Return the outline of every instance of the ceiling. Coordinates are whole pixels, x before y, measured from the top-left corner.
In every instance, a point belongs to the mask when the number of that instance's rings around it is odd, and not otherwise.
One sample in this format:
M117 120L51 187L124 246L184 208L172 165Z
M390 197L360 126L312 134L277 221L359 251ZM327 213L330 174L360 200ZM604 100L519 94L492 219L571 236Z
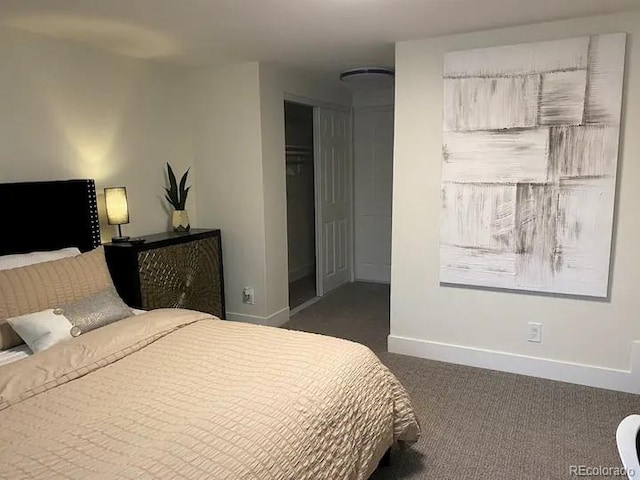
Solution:
M0 0L0 23L47 35L80 41L108 50L140 58L149 58L184 65L202 65L236 61L271 61L324 72L337 72L344 68L366 65L393 65L394 42L398 41L574 17L610 13L640 8L639 0L90 0Z

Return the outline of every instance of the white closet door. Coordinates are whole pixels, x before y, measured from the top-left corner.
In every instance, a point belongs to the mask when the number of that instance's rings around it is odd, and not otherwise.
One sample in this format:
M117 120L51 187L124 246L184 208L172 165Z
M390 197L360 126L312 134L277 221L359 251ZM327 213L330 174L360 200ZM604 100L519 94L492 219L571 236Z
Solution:
M355 206L355 280L361 280L386 283L390 283L391 256L392 192L393 160L393 106L357 108L354 115Z
M317 275L318 279L318 295L322 295L351 280L351 230L352 188L350 151L351 135L350 116L349 112L319 107L315 109L316 179L316 230L318 253Z

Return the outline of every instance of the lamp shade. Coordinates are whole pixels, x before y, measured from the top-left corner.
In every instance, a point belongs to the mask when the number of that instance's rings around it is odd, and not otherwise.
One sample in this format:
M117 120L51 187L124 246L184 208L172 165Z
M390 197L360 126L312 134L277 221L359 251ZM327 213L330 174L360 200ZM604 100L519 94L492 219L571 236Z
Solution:
M104 189L107 218L109 224L114 225L129 224L129 216L127 199L126 188L124 187L110 187Z

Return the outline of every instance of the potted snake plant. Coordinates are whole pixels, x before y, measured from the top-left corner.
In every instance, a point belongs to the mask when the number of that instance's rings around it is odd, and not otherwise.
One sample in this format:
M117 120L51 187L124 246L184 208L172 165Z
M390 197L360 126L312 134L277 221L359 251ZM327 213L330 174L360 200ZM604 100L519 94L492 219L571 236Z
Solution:
M191 187L186 185L189 169L189 167L182 176L179 184L172 168L167 162L167 172L169 183L169 187L165 189L167 202L173 207L172 220L172 224L174 232L189 232L190 226L188 214L185 208L188 193Z

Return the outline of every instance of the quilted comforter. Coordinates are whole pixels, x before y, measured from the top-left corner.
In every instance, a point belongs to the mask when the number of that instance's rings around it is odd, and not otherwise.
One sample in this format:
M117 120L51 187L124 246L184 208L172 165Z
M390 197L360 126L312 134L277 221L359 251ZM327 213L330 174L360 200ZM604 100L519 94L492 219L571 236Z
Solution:
M413 442L419 436L419 426L404 388L368 348L355 343L313 334L219 320L209 315L188 310L163 309L122 320L60 344L31 357L0 368L0 479L139 479L143 478L316 480L367 479L383 455L394 441Z

